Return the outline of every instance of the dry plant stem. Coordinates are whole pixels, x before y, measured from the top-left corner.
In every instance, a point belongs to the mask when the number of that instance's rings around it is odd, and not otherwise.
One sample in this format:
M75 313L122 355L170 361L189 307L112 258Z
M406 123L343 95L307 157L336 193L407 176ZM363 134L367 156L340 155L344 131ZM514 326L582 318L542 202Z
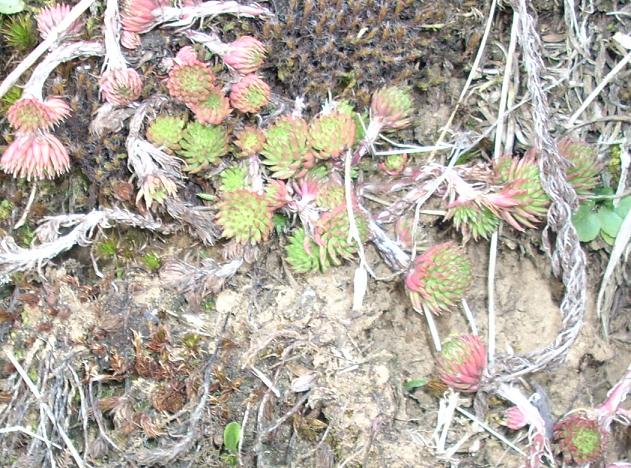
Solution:
M197 5L182 7L165 7L156 9L153 13L156 15L156 24L166 23L162 27L187 27L197 19L224 14L232 14L241 17L253 17L270 18L274 16L271 11L254 3L247 5L242 5L235 1L208 1Z
M477 325L475 319L474 315L471 310L466 299L463 298L461 302L468 322L471 329L472 334L477 335L479 333Z
M0 98L6 94L9 90L29 68L33 66L38 59L43 54L56 43L59 38L81 14L89 8L96 0L82 0L74 6L70 12L59 25L50 32L45 40L34 49L3 81L0 85Z
M115 69L122 69L128 67L120 47L120 20L118 0L107 0L106 7L103 20L104 24L103 32L106 52L103 67L104 70Z
M483 56L485 47L489 37L494 18L495 11L497 4L497 0L493 0L491 4L489 12L487 16L487 21L482 39L481 39L479 47L470 72L456 104L445 126L443 127L435 146L441 146L447 133L448 132L461 104L464 99L473 79L476 74ZM434 158L435 154L434 150L429 156L430 161Z
M5 347L3 350L5 355L19 374L31 392L39 403L41 409L50 420L60 435L76 464L81 468L86 466L72 442L64 430L60 423L55 417L49 406L42 400L42 395L32 381L24 369L16 359L9 347Z
M431 337L436 351L440 353L442 349L440 337L434 320L432 312L425 307L423 307L423 312L427 321L430 332Z
M281 417L270 427L266 429L264 434L267 435L279 428L282 424L286 421L294 414L300 410L300 409L305 403L309 397L309 392L306 392L300 399L286 414Z
M592 102L609 83L631 60L631 50L616 65L604 78L596 87L585 100L579 108L571 117L566 125L571 127Z
M76 372L72 366L67 366L70 371L75 385L79 394L80 400L80 404L82 421L82 425L84 441L84 448L83 453L84 457L84 461L87 456L88 452L89 443L88 426L88 408L86 402L86 398L85 394L83 390L83 386Z
M14 226L13 229L16 230L23 226L28 218L28 214L30 213L30 210L34 201L37 190L37 182L34 182L26 205L24 209L24 212L18 221Z
M208 34L197 31L185 31L183 35L193 42L196 42L201 44L214 54L222 56L227 52L229 48L228 44L223 43L219 37L215 34Z
M242 460L242 447L244 438L243 433L238 441L237 454L237 461L239 466L244 466ZM241 424L242 431L244 431L247 426L251 405L248 401Z
M63 447L60 446L41 436L22 426L12 426L10 427L0 428L0 434L5 434L15 432L19 432L27 435L35 439L37 439L43 442L47 445L55 447L59 450L63 450Z

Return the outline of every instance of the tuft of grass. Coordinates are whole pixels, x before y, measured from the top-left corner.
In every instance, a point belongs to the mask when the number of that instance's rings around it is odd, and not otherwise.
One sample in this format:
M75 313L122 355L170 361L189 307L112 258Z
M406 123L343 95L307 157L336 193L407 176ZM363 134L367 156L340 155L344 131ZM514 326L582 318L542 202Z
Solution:
M161 259L157 254L153 253L147 253L141 258L144 264L151 272L155 272L160 269L161 265Z
M20 53L28 52L36 46L38 42L38 33L31 14L21 14L13 17L4 23L0 31L6 44Z

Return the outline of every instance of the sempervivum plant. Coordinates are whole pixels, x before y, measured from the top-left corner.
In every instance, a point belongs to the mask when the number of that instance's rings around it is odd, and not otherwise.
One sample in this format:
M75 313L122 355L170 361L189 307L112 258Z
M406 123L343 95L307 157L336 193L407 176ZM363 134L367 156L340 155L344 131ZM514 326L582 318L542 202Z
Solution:
M480 337L476 335L461 335L457 336L449 337L443 344L441 353L437 360L436 369L440 380L454 390L466 393L472 393L478 390L482 375L486 367L486 349L484 344Z
M194 173L204 170L216 162L228 152L228 139L226 130L222 126L204 125L198 122L192 122L187 125L180 143L181 148L177 153L186 159L187 165L187 171Z
M309 134L311 145L316 153L316 157L323 159L335 158L339 157L342 152L352 146L355 140L355 132L356 128L355 123L351 115L345 112L335 111L328 113L323 113L311 121L309 128Z
M243 165L230 166L219 174L220 181L219 191L228 192L246 188L247 169Z
M3 154L0 160L0 169L16 177L24 177L28 180L35 179L51 179L69 170L70 162L68 154L62 143L53 135L42 131L35 133L18 134L14 140Z
M512 198L519 203L503 214L508 215L513 219L506 219L513 227L524 226L532 228L546 215L549 203L549 199L540 182L540 172L535 159L535 152L533 148L527 152L523 158L519 159L508 156L501 157L495 164L496 180L499 184L506 184L513 194Z
M234 69L241 74L246 75L256 72L260 67L265 59L266 51L264 44L255 38L250 36L242 36L237 39L228 45L227 51L222 58L225 64Z
M470 286L472 278L471 271L471 264L463 248L451 242L446 242L434 246L415 258L405 280L406 291L416 311L423 312L424 308L436 315L453 308L462 298L465 292Z
M133 68L110 68L103 73L99 81L100 89L103 99L112 104L121 106L129 104L139 98L141 94L143 84L140 76Z
M340 205L330 211L323 214L318 221L316 225L314 240L320 247L320 262L322 270L330 263L337 266L341 264L343 259L350 259L355 254L357 247L355 240L349 237L349 231L350 227L346 205ZM354 210L355 221L361 238L363 240L368 236L368 224L366 219L356 207Z
M70 114L70 107L64 100L58 97L48 97L45 101L35 98L25 97L16 101L7 111L7 118L12 127L19 131L29 132L33 132L37 130L49 130L62 121Z
M241 244L248 244L253 245L268 239L273 226L272 219L272 211L267 202L265 197L249 190L240 189L235 191L225 192L218 204L217 223L223 228L223 237L230 238Z
M71 11L71 7L66 4L59 4L43 8L36 16L37 27L43 39L46 39L50 33ZM66 39L71 38L75 38L83 32L84 23L78 19L72 23L63 35L62 38Z
M251 74L245 76L239 81L232 86L230 93L230 102L232 106L241 112L246 113L258 113L262 108L268 104L271 93L270 87L259 77L255 74Z
M559 153L568 160L571 164L567 171L567 180L573 187L578 195L589 195L598 185L601 168L597 161L597 155L593 147L583 142L573 140L569 138L565 138L558 142Z
M272 127L268 128L265 133L266 140L262 153L264 157L262 163L270 167L274 177L282 179L288 179L296 174L302 168L304 160L308 158L310 150L308 143L308 127L306 122L300 118L285 117L277 120Z
M287 261L293 270L298 273L307 273L314 272L318 270L326 270L328 263L324 264L321 263L320 247L311 239L307 236L303 228L297 228L289 238L287 246L285 248Z
M565 463L585 464L595 462L602 456L606 439L606 435L599 425L597 420L590 418L583 414L572 414L564 418L554 426L554 438L563 457Z
M166 152L171 152L179 150L181 141L184 133L185 120L179 117L164 115L160 115L155 119L147 129L146 134L147 140L158 147L162 147Z
M473 202L469 202L449 209L445 217L447 219L451 219L456 229L460 230L463 236L464 242L467 242L471 237L476 241L479 237L486 239L499 227L500 220L492 210L487 206L477 204Z
M198 102L188 104L188 106L193 112L197 120L202 123L214 125L220 124L231 112L230 104L228 99L218 87L212 87L209 96L203 100Z
M387 174L393 176L400 175L407 166L408 158L407 154L395 154L384 157L386 158L383 161L379 163L379 168Z
M170 96L186 104L193 104L201 102L209 98L215 87L215 77L212 71L207 65L200 61L196 60L188 60L183 63L178 63L170 70L167 85Z
M320 208L327 210L331 210L345 203L345 194L343 185L335 180L323 181L325 180L320 180L316 177L310 177L315 182L317 186L316 205Z
M410 123L410 119L413 109L413 99L409 89L398 86L389 86L381 89L374 93L372 97L370 111L371 109L371 117L376 120L383 129L399 129L407 127Z
M235 139L234 143L238 150L235 155L238 157L245 158L257 155L261 152L265 143L265 133L255 127L247 126L235 134Z

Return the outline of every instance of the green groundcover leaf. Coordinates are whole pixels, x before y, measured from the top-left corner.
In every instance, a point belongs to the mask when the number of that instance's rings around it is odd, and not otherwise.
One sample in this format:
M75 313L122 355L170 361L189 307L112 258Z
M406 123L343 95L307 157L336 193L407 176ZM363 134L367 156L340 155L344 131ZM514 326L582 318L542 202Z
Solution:
M575 213L572 218L572 222L577 232L580 242L589 242L595 239L598 235L601 228L601 224L596 212L592 211L590 204L582 204Z
M615 210L616 214L622 218L623 219L624 219L631 209L631 196L627 196L625 197L624 197L620 200L618 205Z
M404 382L404 387L406 391L412 391L417 388L425 386L427 383L427 379L421 378L417 379L415 379Z
M21 0L0 0L0 14L11 14L18 13L24 10L26 4Z
M233 421L226 425L224 429L224 445L227 450L232 453L236 453L238 448L238 444L241 437L241 425L237 422Z
M603 206L599 208L597 214L600 224L602 232L606 234L611 237L615 238L617 235L623 220L616 212L609 208Z

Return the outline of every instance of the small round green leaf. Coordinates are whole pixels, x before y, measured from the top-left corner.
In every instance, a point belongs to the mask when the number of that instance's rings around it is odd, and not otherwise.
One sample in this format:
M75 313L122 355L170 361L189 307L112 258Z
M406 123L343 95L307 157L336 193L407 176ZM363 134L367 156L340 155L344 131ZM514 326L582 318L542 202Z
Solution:
M572 222L577 232L580 242L589 242L595 239L599 234L601 227L599 219L596 213L592 211L590 206L587 204L581 204L581 205L573 216L572 218Z
M414 389L422 387L426 385L428 381L429 380L422 378L418 378L420 379L414 379L404 382L404 389L409 392L414 390Z
M236 453L238 448L238 444L241 437L241 425L237 422L233 421L226 425L224 429L224 445L227 450L232 453Z
M615 241L615 237L612 237L608 235L603 231L601 229L600 235L604 242L611 246L613 246L613 245Z
M621 198L618 205L615 209L616 214L622 218L624 219L631 210L631 196L627 196L622 198Z
M600 222L601 228L602 231L609 236L615 238L617 235L623 220L616 212L609 208L603 206L598 209L597 215Z

